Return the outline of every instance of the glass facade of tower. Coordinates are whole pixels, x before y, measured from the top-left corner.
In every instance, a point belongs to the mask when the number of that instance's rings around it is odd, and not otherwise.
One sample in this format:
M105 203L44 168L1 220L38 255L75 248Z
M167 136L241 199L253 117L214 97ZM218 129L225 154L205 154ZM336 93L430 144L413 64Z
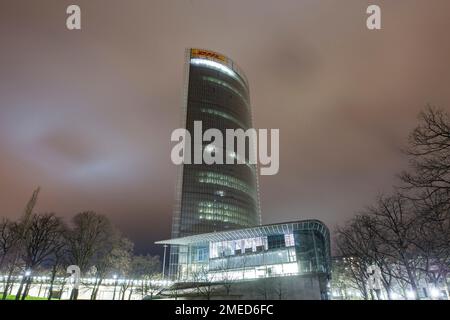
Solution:
M247 160L245 164L183 164L178 174L177 194L172 227L172 238L178 238L203 233L235 229L260 225L260 215L257 170L256 165L249 164ZM194 139L194 121L201 121L203 133L210 128L220 130L224 138L226 129L241 129L246 130L252 127L252 116L250 107L249 90L246 78L233 61L222 55L214 52L198 49L188 49L186 55L184 113L184 126L191 135L191 151L198 147L204 152L218 152L214 148L208 147L209 142L202 142L201 147L195 145L198 140ZM169 268L169 274L173 277L177 277L179 262L179 248L171 245ZM231 151L221 150L224 156ZM246 152L253 146L246 145ZM231 152L231 156L236 157L237 153Z

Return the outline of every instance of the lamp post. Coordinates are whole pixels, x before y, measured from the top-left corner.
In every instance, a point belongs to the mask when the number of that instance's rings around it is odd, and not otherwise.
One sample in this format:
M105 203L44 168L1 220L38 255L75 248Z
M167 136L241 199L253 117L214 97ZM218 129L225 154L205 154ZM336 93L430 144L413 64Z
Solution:
M164 280L165 278L165 270L166 258L166 254L167 244L164 244L164 249L163 262L162 277Z

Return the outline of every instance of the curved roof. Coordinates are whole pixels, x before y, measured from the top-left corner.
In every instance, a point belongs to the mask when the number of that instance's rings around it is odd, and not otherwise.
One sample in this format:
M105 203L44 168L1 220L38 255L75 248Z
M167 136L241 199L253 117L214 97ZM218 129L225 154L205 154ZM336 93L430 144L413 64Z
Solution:
M273 224L224 231L200 234L166 240L157 241L156 244L179 245L188 245L219 241L242 239L265 236L274 235L284 233L289 233L300 230L318 230L323 236L328 244L330 238L328 229L325 224L318 220L312 219L314 220L305 220Z
M194 48L190 48L190 59L201 59L206 60L213 61L222 65L229 69L236 74L248 89L249 87L247 78L241 68L231 59L220 53L213 51L204 49Z

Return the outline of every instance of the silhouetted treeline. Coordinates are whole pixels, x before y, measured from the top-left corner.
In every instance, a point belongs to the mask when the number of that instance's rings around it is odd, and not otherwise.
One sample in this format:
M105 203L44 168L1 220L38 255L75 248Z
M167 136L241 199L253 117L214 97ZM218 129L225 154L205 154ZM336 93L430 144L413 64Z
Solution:
M46 276L49 280L48 300L55 294L56 286L60 297L66 282L55 284L56 277L65 279L69 276L66 272L68 265L76 265L80 267L82 276L96 279L89 284L92 288L91 299L96 299L99 288L105 278L114 275L126 280L121 282L120 298L125 299L125 293L132 280L158 278L160 270L160 260L158 256L143 255L133 255L133 243L121 234L117 228L113 226L107 217L91 211L76 214L71 220L69 224L64 223L62 219L53 213L34 213L33 209L36 203L40 189L38 188L34 193L27 205L22 218L17 221L11 221L5 218L0 221L0 272L3 282L2 300L6 298L12 291L13 285L19 283L19 287L15 294L17 299L25 299L29 292L33 279L37 276ZM77 299L77 292L72 292L73 299Z
M430 287L435 293L444 288L448 288L447 277L450 273L450 124L448 112L428 106L419 116L419 124L410 134L407 147L403 151L409 160L409 168L400 174L398 186L394 187L392 193L379 195L374 203L368 206L354 217L336 230L336 249L345 263L335 268L334 286L337 288L348 287L358 290L363 298L367 299L377 297L379 291L369 291L367 286L369 275L367 270L368 266L377 265L381 271L382 290L390 300L394 294L410 298L430 297Z

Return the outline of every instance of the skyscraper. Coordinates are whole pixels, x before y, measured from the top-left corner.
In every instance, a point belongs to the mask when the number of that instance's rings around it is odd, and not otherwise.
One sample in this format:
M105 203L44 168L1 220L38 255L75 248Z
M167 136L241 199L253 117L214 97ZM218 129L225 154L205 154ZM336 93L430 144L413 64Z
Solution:
M179 168L175 208L173 213L172 238L176 238L203 233L236 229L246 227L255 226L261 224L257 170L256 165L249 164L247 160L245 164L184 164ZM185 88L183 106L183 125L194 137L194 121L201 121L203 131L212 128L220 130L225 138L225 129L241 129L246 130L252 127L252 115L249 96L249 87L246 77L236 64L230 59L221 54L211 51L199 49L187 49L185 67ZM170 253L169 274L175 276L178 272L179 247L171 247ZM203 142L201 148L207 152L217 152L213 149L208 150L208 142ZM195 139L191 139L191 146L194 151ZM246 155L251 146L247 140ZM233 157L238 154L231 151Z

